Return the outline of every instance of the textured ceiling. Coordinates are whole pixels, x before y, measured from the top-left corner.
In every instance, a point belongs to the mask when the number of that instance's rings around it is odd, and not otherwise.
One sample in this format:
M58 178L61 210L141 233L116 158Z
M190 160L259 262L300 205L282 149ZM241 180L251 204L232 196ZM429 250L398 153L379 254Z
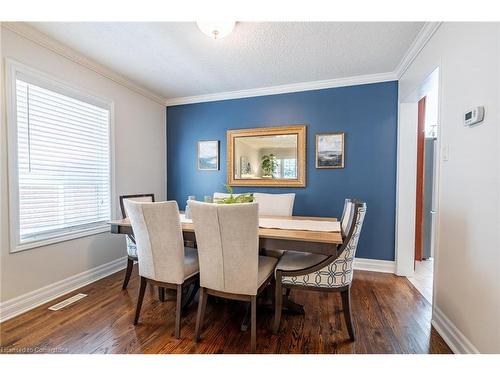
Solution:
M303 22L237 23L233 33L221 40L212 40L200 32L195 23L164 22L160 23L50 23L30 23L35 28L138 84L168 99L173 98L312 81L350 77L360 75L391 72L395 69L424 24L416 22L393 23L368 22Z

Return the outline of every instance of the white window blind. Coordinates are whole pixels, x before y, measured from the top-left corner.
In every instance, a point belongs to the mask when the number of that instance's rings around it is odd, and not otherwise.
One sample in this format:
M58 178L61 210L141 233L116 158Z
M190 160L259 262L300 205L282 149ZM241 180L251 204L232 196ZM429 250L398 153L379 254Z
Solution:
M18 243L22 244L62 236L101 225L110 219L111 208L110 147L110 110L75 98L33 83L28 79L17 77L15 81L17 136L18 221Z

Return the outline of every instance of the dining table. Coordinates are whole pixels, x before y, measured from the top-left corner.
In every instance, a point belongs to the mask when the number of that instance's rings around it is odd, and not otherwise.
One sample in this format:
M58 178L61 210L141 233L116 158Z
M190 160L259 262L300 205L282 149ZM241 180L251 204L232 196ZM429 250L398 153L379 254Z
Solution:
M342 237L340 229L334 231L320 230L311 230L316 222L320 228L321 224L317 222L337 222L337 218L329 217L299 216L260 216L259 221L266 224L259 225L259 247L262 253L268 250L283 250L326 255L336 255L340 245L342 244ZM128 218L109 221L111 233L133 236L133 228ZM192 220L186 218L184 213L180 212L180 219L183 233L184 241L196 245L195 229ZM303 306L294 302L292 299L288 298L284 304L284 312L299 314L304 314ZM182 298L184 310L191 303L197 291L198 287L194 287L184 293ZM268 222L282 223L276 227L271 227ZM308 229L289 229L291 228L301 228L301 220ZM246 319L242 325L242 330L246 330L247 324Z

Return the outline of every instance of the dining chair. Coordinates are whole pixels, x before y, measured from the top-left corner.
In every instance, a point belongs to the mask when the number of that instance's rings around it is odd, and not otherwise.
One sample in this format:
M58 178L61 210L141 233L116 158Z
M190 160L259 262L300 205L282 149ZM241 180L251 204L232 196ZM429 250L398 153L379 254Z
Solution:
M123 290L127 288L133 269L134 262L138 261L137 256L137 249L134 237L133 235L126 235L126 245L128 258L127 259L127 266L126 271L125 278L122 285ZM119 202L123 220L128 217L126 211L124 204L125 200L130 200L138 202L154 202L155 200L154 194L150 193L151 194L143 194L121 195L119 198Z
M349 223L349 221L351 213L351 206L353 201L354 200L350 198L346 198L344 203L344 207L340 222L341 222L341 226L342 232L345 236Z
M259 193L254 193L255 200L259 205L259 215L284 216L292 216L295 196L294 193L277 194ZM280 259L286 251L286 249L282 250L270 250L262 249L265 255Z
M276 194L264 193L253 193L254 198L254 202L259 203L259 215L262 216L268 215L277 216L292 216L295 196L295 193ZM213 199L221 199L231 197L229 193L213 192ZM243 193L233 193L232 196L237 197Z
M163 288L176 290L175 338L180 338L180 330L183 289L198 281L199 277L199 263L196 249L185 247L177 202L172 201L153 203L144 203L128 200L124 202L135 236L138 255L140 282L140 287L134 322L135 326L138 322L147 283Z
M199 341L207 302L208 295L229 299L250 302L251 308L251 350L255 353L256 345L256 314L257 296L273 281L273 272L278 259L259 255L259 238L258 205L254 203L232 204L215 204L196 202L189 202L197 241L200 266L200 294L195 333L195 342Z
M335 255L325 256L292 252L285 254L277 264L275 274L276 281L275 298L275 318L273 328L274 333L278 332L280 324L283 301L283 289L299 289L324 292L339 292L341 295L343 311L350 339L355 341L355 331L352 323L350 294L350 290L353 274L353 262L366 211L366 203L361 201L353 200L350 206L349 222L346 233L343 237L343 243L337 251Z
M259 203L259 215L263 216L267 215L278 216L292 216L295 197L295 193L276 194L264 193L254 193L255 202Z
M234 197L236 197L242 194L239 193L235 193L231 194L230 193L214 192L213 195L213 199L221 199L228 198L232 195Z

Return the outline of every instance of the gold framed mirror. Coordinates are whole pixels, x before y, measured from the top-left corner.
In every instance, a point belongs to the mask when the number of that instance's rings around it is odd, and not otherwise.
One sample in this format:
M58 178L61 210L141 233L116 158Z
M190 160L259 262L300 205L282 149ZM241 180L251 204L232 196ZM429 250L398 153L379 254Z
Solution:
M227 180L229 186L259 186L282 187L306 187L306 125L289 125L291 126L268 127L249 129L227 130Z

